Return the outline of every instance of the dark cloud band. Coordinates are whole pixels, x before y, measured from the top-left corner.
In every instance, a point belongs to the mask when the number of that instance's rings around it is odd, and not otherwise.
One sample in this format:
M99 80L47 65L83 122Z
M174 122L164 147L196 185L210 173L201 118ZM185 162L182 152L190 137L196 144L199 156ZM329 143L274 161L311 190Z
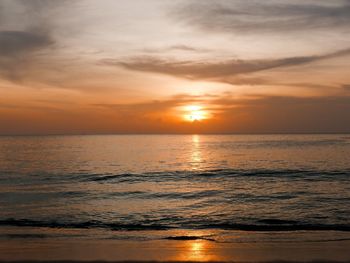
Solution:
M113 60L110 59L102 61L105 65L118 66L131 70L158 73L190 79L209 80L215 80L223 82L227 82L227 78L243 74L245 75L261 71L279 68L297 66L312 63L317 61L350 55L350 48L322 55L317 55L296 57L292 57L277 59L247 60L229 60L215 63L190 61L177 61L162 59L155 57L135 57L125 61Z

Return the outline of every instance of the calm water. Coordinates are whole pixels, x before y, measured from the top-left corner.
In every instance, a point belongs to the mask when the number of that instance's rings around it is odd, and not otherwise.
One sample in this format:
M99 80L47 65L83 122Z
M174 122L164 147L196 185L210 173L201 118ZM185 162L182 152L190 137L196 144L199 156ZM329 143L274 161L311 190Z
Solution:
M35 240L45 237L53 238L72 237L72 233L92 239L113 238L143 240L158 238L177 238L169 235L167 230L184 230L217 231L213 234L202 236L210 241L243 242L245 238L228 238L230 231L254 231L258 233L304 232L303 239L315 239L350 238L350 135L175 135L125 136L66 136L0 137L0 234L0 239L29 238ZM283 240L281 236L265 236L257 234L254 238L254 243L262 238ZM9 228L13 229L10 234L4 230ZM322 232L335 231L327 235ZM32 228L38 229L33 235Z

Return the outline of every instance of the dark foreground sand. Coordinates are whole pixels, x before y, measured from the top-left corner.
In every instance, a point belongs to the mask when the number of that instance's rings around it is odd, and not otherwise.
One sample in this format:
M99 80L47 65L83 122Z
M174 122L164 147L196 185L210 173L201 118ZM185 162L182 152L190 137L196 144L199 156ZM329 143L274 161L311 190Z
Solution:
M235 262L350 262L350 241L296 243L278 244L279 243L233 244L217 244L213 242L203 240L185 241L179 241L169 240L146 242L119 242L114 241L92 242L86 241L82 242L52 241L48 242L44 240L40 243L30 243L30 241L22 241L15 240L11 241L0 241L0 262L11 262L16 261L25 262L46 262L50 261L59 262L84 262L88 261L103 262L156 262L192 262L196 261Z
M108 236L104 231L73 229L69 230L59 229L29 228L1 228L0 239L0 262L99 262L212 262L350 262L350 237L348 232L334 231L300 231L278 232L225 231L218 232L191 230L157 231L107 232Z
M198 263L198 261L0 261L0 263ZM255 262L257 261L251 262L238 262L230 261L226 262L212 261L207 261L205 262L212 263L347 263L350 261L301 261L303 262L297 261L267 261Z

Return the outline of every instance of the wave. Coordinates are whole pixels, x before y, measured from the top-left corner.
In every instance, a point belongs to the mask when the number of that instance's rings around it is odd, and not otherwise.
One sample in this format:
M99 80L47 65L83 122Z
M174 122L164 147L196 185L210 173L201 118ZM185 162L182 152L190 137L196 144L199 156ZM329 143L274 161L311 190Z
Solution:
M231 230L254 231L261 231L265 232L272 231L346 231L346 232L350 231L350 225L334 224L275 224L271 225L245 224L233 224L227 223L229 224L223 223L225 224L209 224L203 227L213 229Z
M214 241L216 240L211 238L200 236L169 236L164 238L162 238L168 240L185 241L202 240L210 241Z
M81 183L96 183L100 184L117 183L128 183L130 184L146 182L157 182L186 181L191 180L200 181L212 179L221 179L229 180L235 178L270 178L294 180L315 181L350 181L350 167L342 169L334 170L300 169L233 169L229 168L198 170L159 171L139 173L71 173L65 174L59 173L55 174L46 172L27 174L24 178L23 175L8 173L0 171L0 184L8 184L16 179L20 180L22 184L26 183L31 184L35 183L40 184L70 184L74 182Z
M138 173L130 174L132 173L118 174L86 174L74 175L74 178L85 182L93 182L102 183L115 182L124 183L122 182L137 183L147 181L151 181L158 182L176 180L187 180L190 178L194 180L199 179L217 178L244 177L262 177L260 178L272 177L309 180L342 180L340 179L349 180L350 173L350 169L342 170L323 170L283 169L279 170L267 169L245 170L223 169L211 169L213 170L195 171L175 171L155 172L151 172L136 174Z
M139 231L144 230L167 230L171 228L167 226L156 224L132 224L110 223L106 223L98 221L71 222L44 221L27 219L7 219L5 220L0 220L0 226L6 226L29 227L36 227L59 228L74 228L81 229L102 228L106 228L112 230Z
M32 227L59 228L93 229L98 228L108 229L114 231L136 231L159 230L182 229L218 229L223 230L260 231L319 231L350 231L350 224L318 224L304 223L290 220L274 219L265 219L257 221L256 224L224 223L201 223L189 222L178 225L169 225L154 223L142 223L144 222L127 224L119 223L109 223L98 221L70 222L46 221L26 219L17 219L9 218L11 219L0 220L0 226Z

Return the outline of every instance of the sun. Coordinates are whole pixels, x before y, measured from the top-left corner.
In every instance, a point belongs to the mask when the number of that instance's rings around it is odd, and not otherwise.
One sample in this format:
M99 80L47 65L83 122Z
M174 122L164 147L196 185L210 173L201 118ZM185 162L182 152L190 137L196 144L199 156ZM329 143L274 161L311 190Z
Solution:
M186 106L185 109L184 119L187 121L193 122L197 121L201 121L207 118L208 117L208 113L200 106L194 105L188 105L190 106Z

